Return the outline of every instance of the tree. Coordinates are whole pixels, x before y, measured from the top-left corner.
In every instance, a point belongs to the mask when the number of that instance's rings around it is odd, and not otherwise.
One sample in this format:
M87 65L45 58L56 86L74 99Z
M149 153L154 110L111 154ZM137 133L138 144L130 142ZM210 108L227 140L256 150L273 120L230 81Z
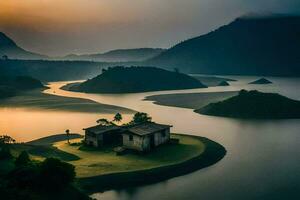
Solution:
M141 112L137 112L133 117L133 123L137 123L135 124L139 123L148 122L152 120L152 118L146 113Z
M114 116L114 120L112 120L118 123L121 122L123 118L121 114L119 113L118 113Z
M25 166L29 164L30 162L30 158L27 152L26 151L22 151L18 157L17 158L15 162L15 165L18 167Z
M68 144L70 144L70 140L69 142L70 138L70 130L68 128L65 132L67 136L67 140Z
M40 176L41 184L47 189L62 189L73 182L75 178L76 175L74 166L68 163L67 163L55 158L47 158L41 163L40 168Z
M15 143L15 140L11 137L7 135L3 135L1 136L0 137L0 160L11 159L13 157L11 153L9 144Z
M11 137L7 135L1 135L0 138L0 145L3 144L11 144L16 142L16 140Z
M112 125L112 123L106 119L104 118L100 118L102 119L98 119L96 122L100 125L104 126L108 126Z

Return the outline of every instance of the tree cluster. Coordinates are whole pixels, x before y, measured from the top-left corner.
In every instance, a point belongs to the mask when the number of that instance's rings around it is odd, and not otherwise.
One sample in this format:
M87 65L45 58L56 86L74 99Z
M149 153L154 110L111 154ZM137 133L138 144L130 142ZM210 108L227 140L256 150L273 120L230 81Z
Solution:
M32 161L26 151L22 151L19 155L14 161L15 165L14 169L3 177L0 177L0 186L1 198L6 199L45 199L41 197L54 195L60 192L64 193L67 188L72 188L72 183L75 178L75 167L68 163L62 162L61 160L54 158L46 158L43 162Z

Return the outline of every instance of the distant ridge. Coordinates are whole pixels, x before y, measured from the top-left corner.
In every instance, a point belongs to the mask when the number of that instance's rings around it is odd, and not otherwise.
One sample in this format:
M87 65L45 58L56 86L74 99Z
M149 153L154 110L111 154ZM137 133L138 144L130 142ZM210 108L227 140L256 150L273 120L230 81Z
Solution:
M272 15L270 16L245 16L238 18L229 24L207 34L187 40L178 44L157 56L149 60L146 64L161 67L166 66L171 69L178 68L182 71L189 73L216 74L241 75L253 75L292 76L300 76L300 16L280 15Z
M47 59L48 57L43 55L27 51L18 46L13 40L6 35L4 33L0 32L0 57L7 56L9 57L7 58L18 59L32 60L43 59Z
M87 61L110 62L134 62L143 61L151 58L156 56L165 51L165 49L157 48L146 48L124 49L118 49L110 51L104 53L92 54L84 54L80 55L72 54L62 57L50 57L36 53L25 50L17 45L13 40L4 33L0 32L0 58L6 55L9 59L32 60L56 60L79 61Z
M165 49L157 48L138 48L134 49L118 49L110 51L104 53L94 54L83 54L81 55L71 54L61 58L59 59L70 60L84 60L91 61L112 62L130 62L143 61L149 59L158 55L164 51L165 51Z

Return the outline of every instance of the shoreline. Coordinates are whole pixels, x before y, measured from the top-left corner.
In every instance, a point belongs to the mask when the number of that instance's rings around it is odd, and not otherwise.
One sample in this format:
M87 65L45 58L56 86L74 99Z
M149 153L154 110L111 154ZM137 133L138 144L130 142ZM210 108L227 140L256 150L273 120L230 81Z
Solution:
M3 99L0 99L0 108L23 108L38 109L52 111L63 111L74 112L93 113L97 113L114 114L119 112L127 114L131 114L137 112L133 110L123 107L118 106L99 103L91 100L71 97L67 97L59 96L43 93L43 90L31 90L33 91L24 92L20 93L20 95Z
M227 151L222 145L207 138L199 136L186 135L180 134L176 134L190 137L195 138L199 140L205 144L205 151L201 153L196 156L185 161L160 167L156 167L149 169L138 170L125 172L120 172L89 177L77 178L80 188L85 192L90 195L94 193L107 191L114 189L125 189L130 187L139 186L161 182L173 178L185 175L213 165L219 162L225 156Z
M69 83L61 87L60 88L60 89L65 91L74 92L90 94L100 94L105 95L126 94L135 94L140 93L157 92L171 91L182 90L198 89L209 88L207 87L200 87L190 88L172 89L168 89L150 90L141 91L127 92L95 92L85 91L81 91L77 89L73 89L80 84L80 82L76 82L74 83Z
M238 91L226 91L222 92L218 92L186 93L180 93L166 94L162 94L146 96L143 100L144 101L150 101L154 104L164 106L183 108L191 109L195 110L200 108L210 103L217 102L221 100L224 100L238 94Z

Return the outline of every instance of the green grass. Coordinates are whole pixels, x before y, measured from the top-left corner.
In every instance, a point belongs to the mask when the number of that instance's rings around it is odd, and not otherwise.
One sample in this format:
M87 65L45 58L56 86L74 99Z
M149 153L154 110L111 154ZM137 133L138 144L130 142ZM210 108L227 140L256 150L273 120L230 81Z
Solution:
M30 155L32 159L38 160L42 160L49 157L54 157L59 159L63 161L71 161L80 159L78 156L65 152L54 147L49 145L49 146L44 145L42 146L38 145L22 144L16 144L11 146L11 151L15 158L16 157L23 151L27 151Z
M149 156L155 159L156 162L152 162L152 168L147 168L143 166L140 166L132 171L128 171L106 174L102 174L98 176L86 177L79 177L80 186L88 193L92 193L115 189L119 189L159 182L175 177L187 174L212 165L220 161L225 156L226 152L225 148L219 144L206 138L195 136L184 136L180 135L180 137L184 147L174 146L174 149L169 149L166 151L161 150L157 156ZM142 161L134 160L138 163Z
M52 135L44 137L34 140L31 141L26 143L26 144L37 145L51 145L56 142L63 141L68 139L68 136L65 134L55 134L57 135ZM83 135L71 133L69 135L69 139L72 139L83 138Z
M180 144L173 144L163 145L151 152L147 154L128 154L121 156L117 156L110 148L106 148L98 151L92 150L79 150L78 146L73 146L68 144L64 141L60 142L54 144L58 149L77 156L81 158L79 160L71 161L70 163L76 166L76 172L78 177L89 177L119 172L124 172L147 169L155 168L159 167L178 163L183 162L197 156L202 153L205 149L205 145L199 140L195 138L187 136L177 135L173 137L180 138ZM71 141L74 142L75 140Z

